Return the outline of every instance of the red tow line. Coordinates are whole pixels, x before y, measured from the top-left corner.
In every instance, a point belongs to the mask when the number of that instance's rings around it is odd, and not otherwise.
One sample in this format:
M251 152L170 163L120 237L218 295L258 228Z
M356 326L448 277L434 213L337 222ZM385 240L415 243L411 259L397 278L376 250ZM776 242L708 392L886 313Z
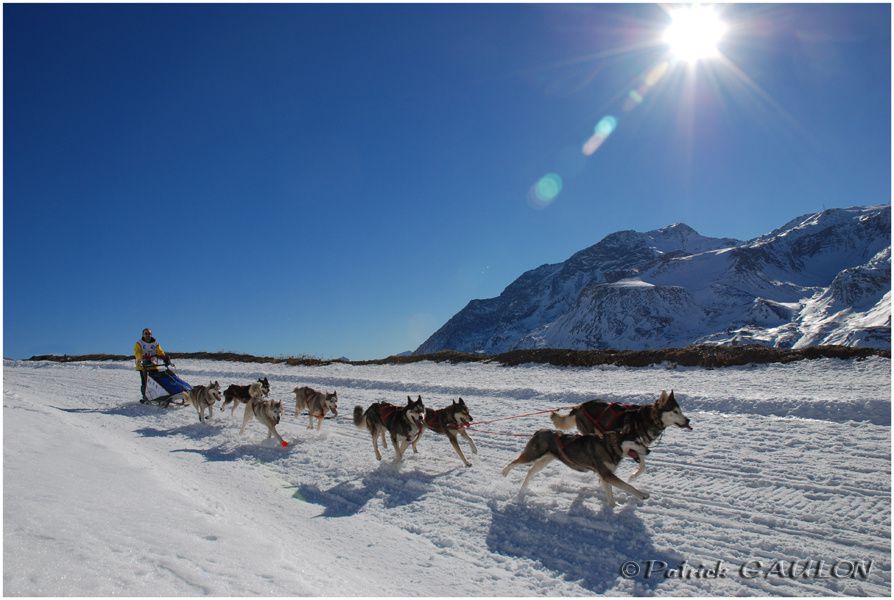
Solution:
M560 407L516 415L483 421L471 422L464 425L464 427L475 427L500 421L508 420L554 412L569 407Z
M483 421L478 421L467 423L456 428L473 428L479 432L494 435L510 437L530 437L530 434L507 433L484 429L480 429L479 426L501 421L514 419L543 414L550 413L569 408L574 408L573 407L560 407L538 411L504 417Z

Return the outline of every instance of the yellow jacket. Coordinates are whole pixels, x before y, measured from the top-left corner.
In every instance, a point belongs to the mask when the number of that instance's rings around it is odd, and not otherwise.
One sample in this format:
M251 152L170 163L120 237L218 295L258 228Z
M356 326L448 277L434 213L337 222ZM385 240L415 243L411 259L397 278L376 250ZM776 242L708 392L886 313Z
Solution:
M136 370L143 370L142 362L143 358L153 358L157 356L166 357L166 354L158 342L153 337L148 343L141 338L135 343L134 351L136 366Z

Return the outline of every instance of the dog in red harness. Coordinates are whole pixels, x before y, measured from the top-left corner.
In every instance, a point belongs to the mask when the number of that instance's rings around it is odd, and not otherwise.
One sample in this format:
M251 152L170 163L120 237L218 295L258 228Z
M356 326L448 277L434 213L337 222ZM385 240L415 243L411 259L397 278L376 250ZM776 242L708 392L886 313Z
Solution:
M550 418L557 428L565 430L575 427L582 433L601 435L613 431L620 432L634 430L645 433L654 433L654 436L647 436L646 441L650 444L665 429L673 425L691 430L690 419L685 416L675 398L673 389L669 394L663 390L655 403L646 405L614 403L610 403L599 400L592 400L576 406L566 415L561 415L557 412L551 413Z
M673 389L669 394L663 389L658 399L652 404L643 405L615 403L609 403L599 400L592 400L574 407L568 414L563 416L556 412L550 414L551 420L557 428L565 430L575 427L582 433L603 436L613 432L624 435L633 434L648 448L661 436L666 428L674 426L691 430L690 419L684 415L674 396ZM639 468L632 478L637 477L645 471L645 458L641 455L638 461Z
M473 454L477 454L477 449L473 441L464 428L469 423L473 421L468 408L463 399L459 398L458 402L454 400L449 407L437 410L426 408L424 422L425 428L447 436L453 448L466 467L471 467L471 463L467 460L458 443L457 436L460 435L468 441ZM417 443L424 432L424 428L413 442L413 448L415 453Z
M353 416L354 424L359 428L365 428L370 433L377 461L382 459L378 446L378 440L382 440L383 445L387 448L386 433L390 436L396 453L395 462L400 461L406 448L417 439L424 427L425 408L420 395L415 402L408 396L406 405L402 407L384 402L373 403L364 411L361 406L355 406Z

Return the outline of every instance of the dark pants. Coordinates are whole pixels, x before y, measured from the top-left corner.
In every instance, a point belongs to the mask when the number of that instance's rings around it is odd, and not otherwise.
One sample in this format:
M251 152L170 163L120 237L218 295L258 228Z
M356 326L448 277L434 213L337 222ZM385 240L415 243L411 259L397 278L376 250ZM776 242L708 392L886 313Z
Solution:
M140 377L141 381L141 397L146 400L146 392L147 380L148 376L146 370L139 370Z

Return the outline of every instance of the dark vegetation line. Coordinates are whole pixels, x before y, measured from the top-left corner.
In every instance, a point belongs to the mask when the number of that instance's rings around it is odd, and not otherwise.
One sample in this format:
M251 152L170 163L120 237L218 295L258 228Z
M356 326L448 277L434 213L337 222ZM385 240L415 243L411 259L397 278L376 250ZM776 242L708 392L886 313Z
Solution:
M292 357L262 357L230 352L213 352L169 353L172 359L197 359L255 363L266 363L305 366L322 366L337 363L356 365L404 364L425 361L458 363L479 362L492 362L507 366L529 363L549 364L559 366L584 367L607 365L640 367L663 363L681 366L697 366L710 368L751 364L782 363L823 358L859 359L875 356L891 359L890 349L855 348L843 346L816 346L795 350L753 346L717 346L713 345L651 350L594 350L538 349L516 350L494 355L446 351L421 355L391 356L381 359L361 361L326 360L306 356ZM130 355L91 354L76 356L42 355L30 357L30 361L55 361L60 362L133 360Z

